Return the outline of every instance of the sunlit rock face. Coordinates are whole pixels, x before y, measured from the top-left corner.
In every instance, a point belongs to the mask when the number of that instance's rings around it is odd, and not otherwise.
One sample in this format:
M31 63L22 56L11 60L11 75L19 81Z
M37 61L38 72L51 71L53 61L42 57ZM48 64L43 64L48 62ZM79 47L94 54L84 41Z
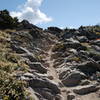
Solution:
M4 10L5 11L0 11L0 97L2 100L6 98L8 99L6 100L31 100L29 99L36 100L80 100L93 100L100 100L100 26L95 26L81 27L78 29L62 29L55 27L50 27L44 30L32 24L26 20L19 22L16 17L15 19L10 16L8 11ZM7 20L5 16L7 16Z

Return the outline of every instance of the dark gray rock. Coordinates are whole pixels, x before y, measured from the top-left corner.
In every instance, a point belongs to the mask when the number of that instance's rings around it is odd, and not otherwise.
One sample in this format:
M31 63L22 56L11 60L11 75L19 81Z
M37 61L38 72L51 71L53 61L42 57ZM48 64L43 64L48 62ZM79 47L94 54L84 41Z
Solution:
M34 90L41 95L43 100L45 99L48 100L52 100L56 97L54 95L56 94L53 94L51 90L46 88L42 89L44 88L35 88ZM39 99L40 99L40 98L39 97Z
M69 93L67 96L67 100L71 100L75 99L75 94L73 93Z
M86 85L88 86L84 86L78 87L74 89L73 88L73 92L80 95L84 95L92 92L95 92L100 89L100 87L95 85Z
M88 42L88 38L85 37L87 36L77 36L78 41L81 42Z
M91 81L90 81L86 79L87 80L83 80L80 84L81 86L82 84L82 86L91 84Z
M79 70L87 75L93 75L91 74L96 73L96 71L100 71L100 64L96 63L97 62L88 61L86 62L85 62L81 64L77 65L77 69L79 69Z
M14 45L11 45L11 49L12 47L13 51L16 51L16 53L21 53L19 54L26 53L25 49L22 47Z
M55 100L63 100L63 96L60 94L58 94L55 96Z
M56 36L60 37L61 35L62 30L60 28L56 27L47 27L49 28L45 31L52 33L51 34L57 35Z
M25 59L23 58L27 59L25 58L29 59L29 61L33 62L37 62L38 61L35 56L31 53L26 53L20 56L24 57L22 58ZM27 63L28 65L28 62Z
M76 86L80 84L81 80L85 79L86 77L84 74L78 71L74 71L72 72L67 76L63 79L62 80L63 84L69 87L74 86Z
M32 29L41 29L42 31L42 28L40 28L32 24L26 20L23 20L23 21L19 23L16 29L18 30L22 30L29 29L27 30Z
M42 35L43 34L42 30L38 29L32 29L31 31L30 29L29 35L30 33L33 38L34 39L38 39L43 38Z
M41 63L37 62L32 62L28 63L28 64L31 69L32 69L36 70L41 73L47 73L47 70Z
M100 46L100 40L95 40L91 42L91 44Z
M70 68L62 68L64 69L60 69L59 72L59 78L62 79L63 79L69 75L72 71Z
M89 29L84 27L83 29L79 29L80 35L81 36L85 36L90 40L96 39L100 37L100 36L96 34L96 33L91 30L89 30Z
M33 77L31 78L27 78L23 77L22 79L26 80L29 84L29 86L33 88L33 89L38 88L43 88L44 89L45 88L50 89L53 93L57 94L60 93L60 90L57 85L53 82L45 78L41 77L40 77L33 75Z
M100 53L100 47L96 45L92 45L92 48L98 52Z
M77 31L74 29L65 29L62 35L62 39L66 39L71 38L75 36L76 36L78 31Z
M64 47L68 48L72 48L78 50L84 50L88 49L84 46L83 46L78 42L67 42L63 44L66 46Z
M35 91L35 93L39 99L40 100L46 100L44 99L48 100L52 100L57 96L55 95L60 94L60 90L57 84L52 81L51 81L45 77L44 77L37 73L38 74L33 73L35 74L30 73L26 73L22 76L21 74L21 79L28 82L29 87Z

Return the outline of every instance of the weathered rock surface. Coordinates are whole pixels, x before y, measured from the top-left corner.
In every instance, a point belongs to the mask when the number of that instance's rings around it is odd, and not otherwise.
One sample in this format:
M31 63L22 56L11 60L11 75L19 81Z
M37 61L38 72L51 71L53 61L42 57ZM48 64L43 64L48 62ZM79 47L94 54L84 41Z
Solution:
M86 86L78 87L74 89L73 90L74 93L82 95L87 94L93 92L94 92L100 89L100 87L95 85L88 85Z
M75 94L73 93L69 93L67 97L67 100L71 100L75 99Z
M78 69L84 73L90 75L94 73L96 73L96 71L100 71L100 65L98 63L94 62L90 62L92 61L89 62L85 62L77 66Z
M21 77L22 79L23 80L24 80L28 82L30 87L33 89L45 98L49 100L51 100L56 96L54 95L60 94L60 90L56 83L55 83L44 77L42 77L38 75L38 76L34 74L34 75L30 73L26 73Z
M47 71L47 70L41 63L37 62L32 62L34 63L31 62L29 63L28 64L31 69L32 69L36 70L41 73L46 73Z
M70 74L63 79L62 80L63 84L67 86L75 86L80 84L78 83L82 82L80 81L86 77L83 73L75 71L75 72L70 73Z
M5 29L10 28L15 30L6 30L2 31L2 35L0 31L0 72L4 72L5 74L5 70L7 70L7 76L8 74L8 70L10 70L9 76L14 76L12 79L16 77L19 80L24 80L27 84L26 88L33 100L85 100L85 98L84 97L88 98L86 100L90 100L89 94L91 96L92 96L92 92L96 99L98 93L98 98L100 98L100 92L99 94L100 88L100 26L95 26L81 27L78 29L62 29L55 27L49 27L48 29L44 30L32 24L25 20L21 22L16 22L16 25L12 27L11 22L10 25L3 24L8 21L4 21L4 18L0 17L0 29ZM30 100L30 96L25 96L28 98L25 100ZM7 82L4 77L3 82ZM7 11L5 13L9 15ZM14 20L13 17L12 20ZM12 55L9 54L12 53ZM5 57L5 59L2 58ZM8 63L8 65L5 64ZM1 79L3 79L2 76ZM1 11L0 14L2 13ZM6 48L4 47L7 46ZM16 57L19 56L21 57ZM11 59L12 56L12 61Z

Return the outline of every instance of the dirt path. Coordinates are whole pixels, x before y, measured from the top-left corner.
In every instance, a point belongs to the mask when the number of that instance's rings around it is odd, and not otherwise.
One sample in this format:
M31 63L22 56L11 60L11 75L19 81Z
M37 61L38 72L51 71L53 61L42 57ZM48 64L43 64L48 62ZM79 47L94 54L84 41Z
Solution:
M52 59L52 54L53 54L52 50L55 45L56 44L51 45L51 47L47 53L48 53L47 57L46 58L47 64L48 62L48 74L47 72L48 76L51 76L53 81L59 85L62 84L61 80L59 78L58 74L56 70L53 66L54 66L54 59ZM61 91L62 99L60 100L67 100L66 87L60 87Z
M57 74L57 72L55 68L53 67L54 65L54 59L51 58L52 54L52 49L54 46L53 44L48 52L48 57L46 57L47 62L49 66L48 69L48 75L53 77L53 81L56 81L54 82L59 83L60 82L59 77Z

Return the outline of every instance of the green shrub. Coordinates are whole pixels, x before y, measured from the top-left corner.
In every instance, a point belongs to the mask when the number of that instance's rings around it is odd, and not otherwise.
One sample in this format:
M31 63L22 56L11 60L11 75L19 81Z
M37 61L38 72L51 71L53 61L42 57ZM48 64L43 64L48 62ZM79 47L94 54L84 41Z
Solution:
M0 71L0 97L4 98L2 99L5 100L24 100L25 98L26 93L25 92L26 83L23 81L18 79L5 71L1 70Z
M26 82L22 80L18 77L17 77L19 73L24 74L27 70L28 72L28 65L24 64L26 63L22 61L20 56L16 53L12 51L11 52L10 44L11 46L10 42L7 41L8 37L10 40L11 36L5 32L1 31L0 32L0 98L2 98L4 100L27 100L25 99L28 94L28 92L26 92L27 84Z
M7 10L3 10L1 11L0 12L0 29L8 29L6 28L11 29L12 29L16 27L17 27L18 21L19 20L15 17L16 18L12 18Z

